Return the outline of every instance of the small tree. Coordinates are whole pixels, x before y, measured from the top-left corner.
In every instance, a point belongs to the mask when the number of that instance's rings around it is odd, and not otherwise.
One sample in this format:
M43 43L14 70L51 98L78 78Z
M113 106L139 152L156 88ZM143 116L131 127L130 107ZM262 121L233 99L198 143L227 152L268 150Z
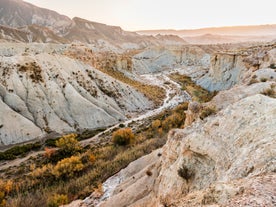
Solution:
M119 129L113 133L112 138L112 142L117 145L127 145L131 143L131 141L132 143L135 137L131 129L129 128L121 128L123 129Z
M56 146L60 148L62 154L68 156L75 154L75 153L80 151L82 148L80 144L79 143L76 138L78 136L75 134L67 134L69 135L65 135L56 141Z
M69 158L66 158L60 161L54 166L52 170L52 174L57 178L64 177L68 178L69 177L73 177L75 173L79 172L83 170L84 166L82 162L80 157L78 156L73 156Z

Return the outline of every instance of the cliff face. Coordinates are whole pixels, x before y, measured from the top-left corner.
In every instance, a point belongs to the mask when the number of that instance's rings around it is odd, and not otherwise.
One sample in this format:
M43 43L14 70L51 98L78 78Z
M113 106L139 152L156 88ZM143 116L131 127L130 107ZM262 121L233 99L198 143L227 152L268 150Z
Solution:
M204 88L206 88L211 91L215 91L228 89L234 85L238 83L244 78L247 68L244 66L243 61L243 57L235 54L217 54L212 57L211 61L210 68L207 75L201 78L197 81L198 84L204 86Z
M101 202L99 206L105 207L110 206L200 206L206 205L221 206L273 206L276 189L275 176L276 165L275 161L276 111L276 100L260 94L252 95L259 91L253 85L248 91L244 91L243 95L239 95L240 89L231 89L240 99L233 102L229 101L227 106L220 106L220 111L216 114L203 120L198 120L189 127L171 131L166 145L161 149L132 163L118 174L120 182L109 199ZM263 88L270 88L271 83L261 83ZM217 103L222 93L218 93Z
M223 52L217 53L212 54L210 63L210 67L204 76L200 77L196 79L197 84L198 84L210 91L219 91L228 89L237 84L241 84L249 82L253 75L261 76L262 78L271 79L270 76L274 77L274 72L275 72L271 66L275 61L275 44L267 45L241 49L236 51ZM261 69L269 69L265 72L257 72Z
M211 54L203 49L199 47L195 46L174 46L176 47L156 48L151 48L144 51L138 54L133 57L133 68L136 73L140 74L151 73L169 70L176 68L185 68L190 67L194 70L201 71L208 68L210 64L210 60Z

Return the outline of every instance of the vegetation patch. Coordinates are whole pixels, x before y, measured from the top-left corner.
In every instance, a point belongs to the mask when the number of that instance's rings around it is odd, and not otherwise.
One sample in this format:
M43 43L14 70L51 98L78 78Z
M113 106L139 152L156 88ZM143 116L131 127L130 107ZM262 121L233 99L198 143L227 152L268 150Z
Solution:
M29 152L32 150L35 151L40 150L42 146L40 142L35 142L37 143L24 144L26 145L19 146L15 146L3 152L0 152L0 160L12 160L18 157L23 157Z
M77 140L78 136L75 134L69 134L57 139L51 141L53 147L49 146L45 148L45 153L30 159L23 164L0 172L0 174L7 183L8 180L15 181L10 192L5 194L4 198L8 206L38 206L45 207L50 205L54 206L69 202L76 199L81 199L90 195L95 190L99 188L97 187L108 178L127 166L131 162L145 155L150 153L154 150L161 147L165 144L168 131L172 128L182 126L185 120L185 115L184 111L188 109L188 103L183 103L173 109L169 109L157 115L146 120L142 124L134 123L132 129L127 126L120 125L123 128L118 128L111 136L110 141L94 146L89 146L81 147ZM123 139L122 145L114 142L112 138L118 135ZM150 170L146 174L151 177L152 173ZM171 117L182 117L178 119L174 119Z
M201 102L201 103L208 102L218 93L216 91L212 92L210 92L200 86L195 84L191 79L191 78L185 75L182 75L178 73L175 73L170 75L170 78L177 82L181 85L183 90L187 91L192 97L194 101Z
M260 77L260 81L263 82L267 82L267 78L262 77L261 79Z
M272 98L276 98L276 95L275 86L273 83L270 88L266 89L260 93L267 96L268 96Z
M254 74L248 84L249 85L250 85L260 82L257 80L257 76L255 75Z
M44 82L43 81L42 74L42 70L40 66L35 62L27 62L23 65L17 64L18 70L20 72L24 72L28 73L29 77L31 78L34 83Z
M129 144L134 142L135 137L131 129L129 128L122 128L120 129L119 129L113 133L112 137L112 141L115 145L119 145L123 146L125 145L129 145Z
M211 115L215 114L217 111L215 107L213 106L206 106L208 107L204 107L201 112L200 115L200 119L202 119L202 120Z

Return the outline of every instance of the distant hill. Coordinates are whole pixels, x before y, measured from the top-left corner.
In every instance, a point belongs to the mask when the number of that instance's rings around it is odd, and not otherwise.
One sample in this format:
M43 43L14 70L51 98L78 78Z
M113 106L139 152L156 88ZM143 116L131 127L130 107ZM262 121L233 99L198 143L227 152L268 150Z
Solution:
M0 23L2 31L1 37L1 41L24 42L62 43L76 42L89 43L108 42L104 44L109 44L121 47L128 48L144 47L150 45L171 44L187 44L184 40L178 37L172 36L157 37L140 35L134 32L128 32L123 30L117 26L110 26L105 24L94 22L76 17L71 19L54 11L38 7L20 0L0 0Z
M145 30L137 31L137 33L147 35L158 35L156 34L166 35L171 34L181 36L197 36L207 34L219 35L240 36L246 36L250 35L254 36L271 35L276 35L276 24L271 24L273 25L264 25L244 26L223 27L205 28L198 29L184 30Z
M188 30L147 30L137 31L138 34L147 35L177 35L179 36L188 42L192 44L202 44L225 43L230 43L260 41L270 41L275 39L276 33L276 23L271 25L244 26L223 27L211 28L207 28Z
M71 19L67 16L61 15L57 12L35 6L29 3L25 2L21 0L0 0L0 24L12 27L20 27L35 24L47 27L52 30L58 34L64 34L71 25L73 23Z

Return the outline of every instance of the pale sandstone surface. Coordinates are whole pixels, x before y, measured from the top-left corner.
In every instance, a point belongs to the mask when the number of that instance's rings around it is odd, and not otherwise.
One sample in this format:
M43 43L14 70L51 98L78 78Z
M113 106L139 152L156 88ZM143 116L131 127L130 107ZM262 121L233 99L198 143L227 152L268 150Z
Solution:
M276 152L275 150L276 142L275 138L276 134L276 100L272 98L261 95L253 95L236 102L203 121L198 120L188 128L171 131L168 141L159 153L162 154L160 157L156 156L156 152L148 155L146 159L155 159L154 165L149 162L145 162L144 168L139 167L135 172L135 162L130 165L124 171L133 171L133 174L127 174L122 183L118 185L113 194L109 199L101 203L100 206L199 206L203 205L226 206L273 206L275 203L275 188ZM184 166L195 175L187 181L178 175L178 169ZM146 172L148 169L153 173L149 177Z

